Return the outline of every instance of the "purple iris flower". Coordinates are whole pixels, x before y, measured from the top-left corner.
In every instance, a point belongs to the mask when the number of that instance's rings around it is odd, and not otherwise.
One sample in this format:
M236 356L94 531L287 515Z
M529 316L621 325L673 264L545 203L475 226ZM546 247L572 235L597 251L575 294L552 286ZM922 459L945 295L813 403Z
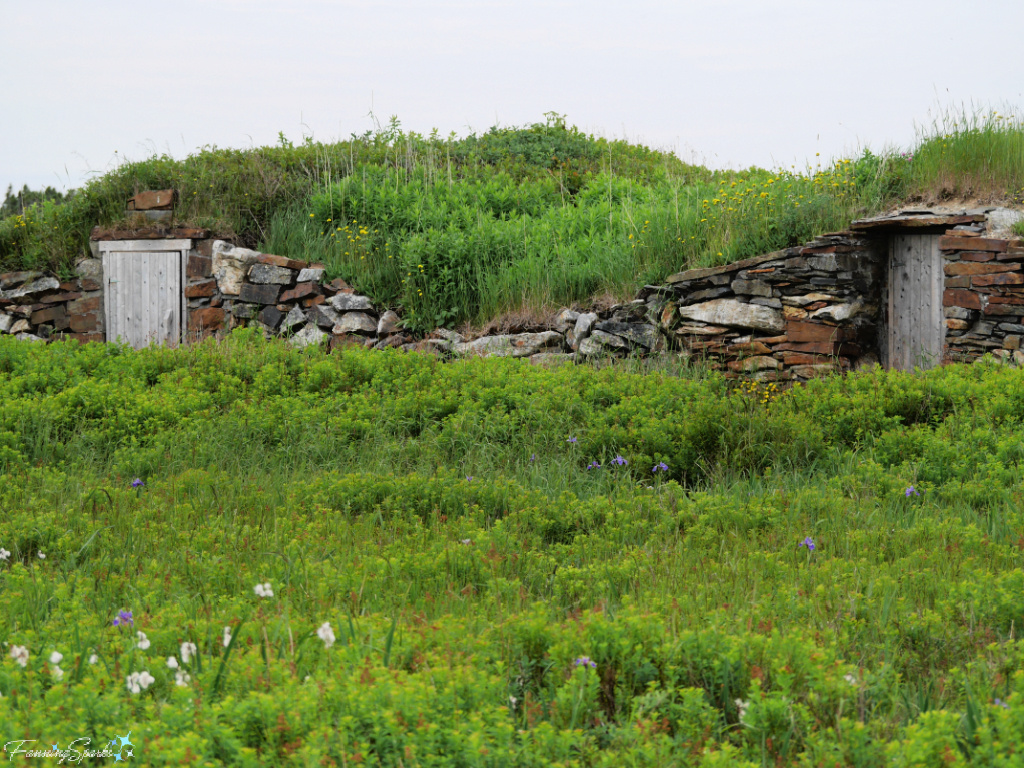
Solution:
M582 656L575 659L574 664L575 667L579 667L581 666L596 669L597 664L587 656Z
M123 626L134 625L133 616L132 611L128 611L121 609L113 621L113 626Z
M813 540L811 537L807 537L800 543L799 547L806 547L810 551L815 551L815 545Z

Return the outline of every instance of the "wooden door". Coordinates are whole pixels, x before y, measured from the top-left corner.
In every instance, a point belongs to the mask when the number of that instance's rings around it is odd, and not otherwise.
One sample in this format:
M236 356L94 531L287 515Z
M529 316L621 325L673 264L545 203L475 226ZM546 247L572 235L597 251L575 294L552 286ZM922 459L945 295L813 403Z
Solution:
M153 344L175 346L182 341L186 314L184 306L183 279L184 259L189 246L182 247L182 241L119 241L101 244L105 290L106 337L108 341L120 340L137 349Z
M901 370L926 369L939 365L942 360L944 337L943 296L944 277L942 256L938 244L941 234L901 234L891 237L888 264L888 356L887 367Z

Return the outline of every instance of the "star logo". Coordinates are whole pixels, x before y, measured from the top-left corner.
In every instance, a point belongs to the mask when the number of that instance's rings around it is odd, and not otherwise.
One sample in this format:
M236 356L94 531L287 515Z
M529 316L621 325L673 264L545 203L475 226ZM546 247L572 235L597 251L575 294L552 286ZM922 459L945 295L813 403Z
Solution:
M119 762L125 761L125 758L122 754L126 747L132 747L136 746L130 740L131 731L123 736L117 736L109 742L112 751L115 752L114 761ZM134 755L132 750L128 748L127 757L133 757Z
M53 744L52 747L52 751L58 751L58 744Z

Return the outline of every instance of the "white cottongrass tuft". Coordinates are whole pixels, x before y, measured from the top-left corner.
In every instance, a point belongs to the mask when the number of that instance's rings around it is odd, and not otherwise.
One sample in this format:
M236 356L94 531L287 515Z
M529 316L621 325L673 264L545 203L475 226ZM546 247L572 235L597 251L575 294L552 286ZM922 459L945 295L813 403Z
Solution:
M175 656L170 656L167 660L167 664L168 668L174 669L178 669L179 665L177 660Z
M43 560L46 559L46 555L42 552L39 552L38 555L39 559Z
M181 687L187 687L187 686L191 679L189 674L183 670L178 669L175 674L175 682L176 686Z
M89 656L88 662L90 665L94 665L99 662L99 658L97 654L94 653Z
M0 561L6 561L9 559L11 554L10 551L0 547Z
M270 598L275 596L270 582L266 582L261 584L259 583L255 585L254 590L255 594L259 597Z
M317 636L324 642L326 647L329 648L335 643L336 638L329 622L325 622L317 629Z
M848 674L844 676L844 680L852 686L857 686L858 682L857 678L852 674Z
M141 672L133 672L127 677L126 686L130 693L137 694L146 689L155 682L155 678L146 671Z
M197 648L195 644L189 641L181 643L180 649L180 653L183 663L187 664L193 656L197 655Z
M142 650L146 650L150 647L151 643L147 636L142 630L137 631L137 638L136 647Z
M51 668L51 672L55 680L59 681L64 677L64 672L61 667L52 664Z
M226 649L230 644L232 639L231 628L230 626L225 626L223 632L223 645Z
M64 658L62 654L57 651L55 651L50 654L49 659L49 663L52 665L58 665Z
M751 702L740 699L736 699L734 702L738 710L739 721L742 723L747 710Z
M11 647L10 655L23 669L27 666L29 655L28 647L15 645Z

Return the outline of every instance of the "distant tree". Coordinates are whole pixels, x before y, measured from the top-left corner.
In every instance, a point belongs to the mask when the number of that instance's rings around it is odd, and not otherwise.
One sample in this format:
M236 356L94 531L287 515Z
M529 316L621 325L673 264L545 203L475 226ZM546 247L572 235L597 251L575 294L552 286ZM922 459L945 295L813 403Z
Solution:
M64 202L74 194L74 189L66 193L62 193L49 186L40 191L30 189L28 185L24 185L21 191L15 192L12 185L9 184L3 202L0 206L0 218L24 213L27 208L33 205L47 201L58 203Z

